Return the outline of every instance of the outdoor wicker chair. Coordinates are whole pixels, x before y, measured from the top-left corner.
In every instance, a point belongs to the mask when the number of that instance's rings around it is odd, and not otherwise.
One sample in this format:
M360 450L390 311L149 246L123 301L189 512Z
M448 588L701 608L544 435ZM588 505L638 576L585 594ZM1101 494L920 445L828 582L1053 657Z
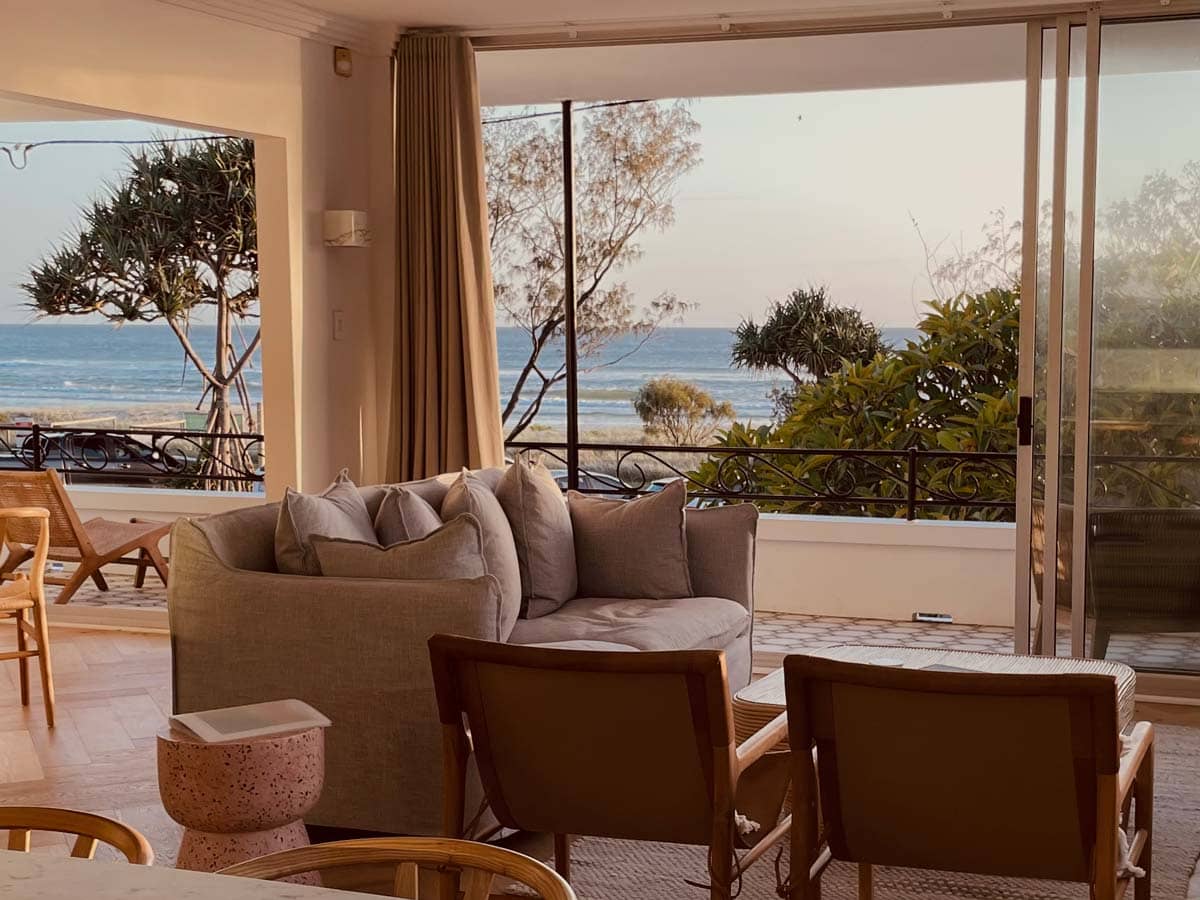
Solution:
M43 507L50 512L50 560L78 563L75 571L66 577L45 577L45 583L63 586L55 602L65 604L86 579L91 578L102 592L109 589L101 570L112 563L136 566L135 585L142 587L147 568L153 567L165 586L169 568L159 549L159 544L174 523L133 519L126 523L97 517L82 523L55 470L0 472L0 510L16 507ZM12 580L16 569L32 557L38 536L35 525L19 521L10 527L5 539L8 555L0 564L0 581Z
M1088 590L1096 621L1091 655L1104 658L1111 634L1200 632L1200 509L1128 509L1098 510L1089 517Z

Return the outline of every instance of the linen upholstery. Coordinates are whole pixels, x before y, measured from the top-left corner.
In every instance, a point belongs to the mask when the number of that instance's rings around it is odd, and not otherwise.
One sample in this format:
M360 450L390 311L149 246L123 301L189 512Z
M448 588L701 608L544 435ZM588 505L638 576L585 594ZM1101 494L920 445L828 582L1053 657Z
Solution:
M521 579L522 617L535 618L553 612L577 594L576 560L571 520L562 493L549 471L541 464L532 465L519 455L502 477L495 492L512 528Z
M353 539L375 543L376 537L371 517L357 488L344 469L333 483L319 495L308 495L287 488L281 505L275 535L275 561L279 572L297 575L320 575L320 569L311 545L313 536Z
M453 36L404 34L395 51L397 245L398 257L388 459L388 479L400 481L468 467L496 466L503 463L497 352L480 111L473 50L468 39Z
M280 504L269 503L178 523L172 548L173 566L183 566L169 588L177 701L188 701L187 711L298 695L339 722L344 706L355 710L349 724L337 732L341 741L348 732L364 731L363 754L344 752L328 759L327 795L312 821L316 824L414 834L441 834L441 811L430 796L440 796L440 784L407 777L410 772L437 772L441 759L437 722L425 714L433 705L433 686L423 642L410 642L422 621L428 629L501 641L499 589L487 602L492 604L490 619L472 605L482 603L471 581L459 597L443 605L441 589L409 602L421 583L404 586L374 579L306 578L275 574L274 535ZM747 613L745 627L717 649L724 650L730 690L737 691L749 683L751 668L750 623L753 594L728 598ZM752 588L753 545L746 534L752 523L717 518L727 537L728 564L744 570L743 583ZM643 604L641 623L646 629L663 631L660 615L703 620L714 614L705 601L690 609L682 599L678 604ZM438 510L459 473L453 473L403 484ZM377 514L390 485L371 485L358 488L371 518ZM627 650L634 648L606 634L583 634L582 642L596 649ZM505 470L494 468L474 471L475 480L494 490ZM259 665L271 668L274 696L254 688ZM303 694L289 690L286 673L305 668ZM369 717L357 688L383 698ZM547 626L562 610L536 620L520 620L518 627ZM704 646L716 646L714 635L725 630L719 626L699 638ZM374 654L359 664L359 647L368 644ZM282 627L288 638L276 644L273 633ZM630 616L621 625L634 630L639 621ZM341 692L351 679L355 688L350 698ZM333 791L350 794L346 803L338 803ZM289 595L300 598L295 607L286 602ZM729 605L715 604L723 617ZM699 511L688 509L688 522ZM400 609L406 621L395 622ZM306 667L318 669L310 679Z
M521 582L519 565L512 530L504 511L492 489L472 473L464 470L448 491L442 503L442 517L449 518L463 514L469 514L476 518L482 528L484 556L488 572L497 577L501 587L503 610L502 637L507 638L518 618L521 607Z
M478 521L471 515L464 513L424 537L383 547L363 542L317 538L312 541L322 574L326 576L404 580L428 580L478 578L488 574L484 560L482 535Z
M720 649L750 628L750 613L736 602L716 597L691 597L661 600L655 599L604 598L579 597L570 601L552 616L519 620L509 638L509 643L526 644L588 639L596 639L634 646L640 650Z
M1099 674L1005 675L902 669L799 655L787 657L784 666L795 783L807 794L814 757L806 749L815 744L820 817L835 860L1016 877L1085 881L1092 879L1099 775L1115 775L1119 765L1117 690L1113 678Z
M709 651L675 654L580 651L482 644L442 634L429 641L442 727L461 729L464 715L472 733L474 753L489 802L500 823L521 830L707 845L713 835L714 807L722 793L713 782L733 777L733 727L720 654ZM725 769L714 764L717 748L726 748L730 758ZM577 767L578 760L587 760L585 778ZM726 787L725 802L732 803L733 791Z
M399 486L386 492L374 517L374 527L378 543L383 546L390 546L401 542L419 539L431 534L442 525L442 520L436 509L416 492L403 486Z
M579 593L585 597L674 598L690 596L693 592L689 573L684 518L686 487L682 480L670 482L662 491L627 501L593 497L575 492L568 492L568 504L574 537Z
M309 578L235 569L217 556L204 528L181 518L173 529L172 556L178 575L170 580L168 605L172 650L173 709L177 713L295 697L310 703L333 721L326 735L326 781L323 796L307 820L313 824L412 834L437 834L440 820L439 736L425 644L431 634L444 630L492 641L501 639L499 585L491 575L474 579L400 582L371 579Z
M752 504L746 503L701 509L687 509L685 515L688 561L692 590L697 595L727 598L750 608L752 604L756 535L759 512Z

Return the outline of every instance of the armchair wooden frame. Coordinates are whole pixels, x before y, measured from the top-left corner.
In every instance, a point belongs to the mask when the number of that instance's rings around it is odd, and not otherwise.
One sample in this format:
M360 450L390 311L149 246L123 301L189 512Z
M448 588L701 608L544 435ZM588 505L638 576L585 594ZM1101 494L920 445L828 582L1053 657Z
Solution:
M45 583L63 587L54 601L59 604L67 603L82 584L90 578L101 591L109 590L101 570L106 566L116 564L136 566L135 585L141 588L148 568L153 568L165 586L168 578L168 566L159 549L159 543L170 531L172 523L132 519L127 523L98 518L82 522L56 471L48 469L41 471L0 471L0 510L10 507L43 507L49 511L50 549L48 556L51 560L78 563L76 570L67 577L45 577ZM0 565L0 582L13 579L16 569L32 557L36 537L30 529L13 528L5 539L9 555Z
M154 853L146 838L138 831L123 823L94 814L63 809L39 807L0 807L0 830L9 830L7 849L11 851L30 852L32 831L45 831L76 835L71 854L73 858L92 859L100 842L109 845L121 853L130 863L149 866L153 863Z
M1154 730L1149 722L1138 722L1122 742L1118 727L1116 685L1111 677L1099 674L994 674L900 669L798 655L784 659L793 770L792 872L788 887L791 900L818 900L822 872L833 858L858 864L860 900L873 898L873 863L1015 877L1047 878L1088 883L1092 900L1120 900L1132 883L1137 900L1151 897L1154 771ZM875 799L888 791L894 797L908 789L902 770L890 776L888 754L878 755L870 793L857 792L849 801L856 809L847 817L844 787L863 758L841 744L864 743L862 734L837 727L838 709L849 697L890 704L903 716L908 704L935 697L982 707L995 700L1002 714L1039 703L1043 721L1051 721L1039 742L1006 748L994 758L1013 760L1012 771L998 771L979 759L931 760L930 767L938 771L944 794L972 799L977 784L989 779L1015 791L1027 786L1018 783L1049 759L1074 783L1051 788L1039 811L1036 798L1028 809L1003 802L976 810L972 816L952 815L941 797L921 795L923 847L918 853L881 843L862 822L876 815L872 827L888 829L893 809ZM1015 825L1003 834L1017 834L1028 816L1052 817L1068 825L1035 849L1026 834L1010 845L995 830L1000 817ZM1128 862L1145 870L1142 878L1118 878L1118 831L1133 802L1132 833ZM970 852L949 856L933 831L954 828L964 836ZM947 720L946 735L958 730L959 746L972 740L963 733L972 726ZM925 730L926 747L945 740ZM995 734L978 740L996 742Z
M518 830L554 833L555 867L566 880L570 878L569 835L578 834L709 845L709 887L711 900L728 900L741 873L780 841L790 829L791 817L784 817L738 858L735 849L736 791L742 774L787 737L787 715L781 714L739 746L735 742L724 654L715 650L644 652L615 652L519 646L437 634L429 642L443 735L444 829L449 836L463 836L468 763L474 757L489 807L501 824ZM686 765L698 760L709 799L705 822L663 824L642 819L634 825L620 815L581 798L548 814L560 827L545 827L546 818L533 825L513 810L515 798L504 791L511 782L488 739L503 715L522 717L522 709L481 708L480 669L490 665L524 670L544 682L599 676L593 683L603 690L603 676L610 675L627 690L640 677L660 685L673 679L688 708L675 721L689 721L692 727L686 735L672 734L669 738L688 747ZM553 793L555 779L585 780L606 764L615 767L599 750L595 760L578 759L575 772L554 774L541 789ZM595 709L572 709L572 723L598 734L612 734L603 714ZM653 734L623 734L618 739L649 760L659 743ZM693 800L672 793L679 786L655 785L662 793L656 798L660 809L681 807ZM623 807L621 794L613 793L609 807ZM619 785L622 776L609 771L605 776Z
M23 533L31 530L35 538L29 552L33 562L29 575L21 574L6 583L0 579L0 617L14 619L16 626L17 650L0 653L0 661L18 660L21 704L28 707L30 700L29 659L34 656L38 660L46 719L49 728L55 725L55 701L44 593L44 572L49 549L49 511L43 508L16 507L0 509L0 547L4 544L7 535L18 526Z
M461 875L463 889L462 900L489 900L494 879L498 876L517 881L536 891L543 900L575 900L575 894L563 878L536 860L510 850L476 842L441 838L378 838L332 842L281 851L224 868L218 874L270 880L344 867L377 864L396 865L393 896L410 900L421 900L420 869L434 870L442 876Z

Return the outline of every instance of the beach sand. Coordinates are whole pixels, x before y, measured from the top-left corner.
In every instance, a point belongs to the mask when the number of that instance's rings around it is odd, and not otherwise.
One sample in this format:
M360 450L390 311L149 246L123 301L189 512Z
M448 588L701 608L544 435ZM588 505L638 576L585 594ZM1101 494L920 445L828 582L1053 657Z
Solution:
M177 403L143 403L139 404L114 404L110 406L59 406L36 409L26 408L0 408L0 422L19 421L29 421L62 427L124 428L156 426L165 429L179 429L184 427L186 413L195 413L192 409L183 408Z

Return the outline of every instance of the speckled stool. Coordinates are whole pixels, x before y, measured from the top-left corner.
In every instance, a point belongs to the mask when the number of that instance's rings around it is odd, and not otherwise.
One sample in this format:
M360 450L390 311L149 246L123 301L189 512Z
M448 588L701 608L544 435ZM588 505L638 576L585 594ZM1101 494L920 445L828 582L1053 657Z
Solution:
M186 829L180 846L177 868L211 872L232 864L281 850L310 844L302 819L319 799L324 783L324 729L313 728L286 734L209 744L177 730L161 730L157 740L158 776L161 799L168 814ZM320 884L316 873L288 879L302 883Z

